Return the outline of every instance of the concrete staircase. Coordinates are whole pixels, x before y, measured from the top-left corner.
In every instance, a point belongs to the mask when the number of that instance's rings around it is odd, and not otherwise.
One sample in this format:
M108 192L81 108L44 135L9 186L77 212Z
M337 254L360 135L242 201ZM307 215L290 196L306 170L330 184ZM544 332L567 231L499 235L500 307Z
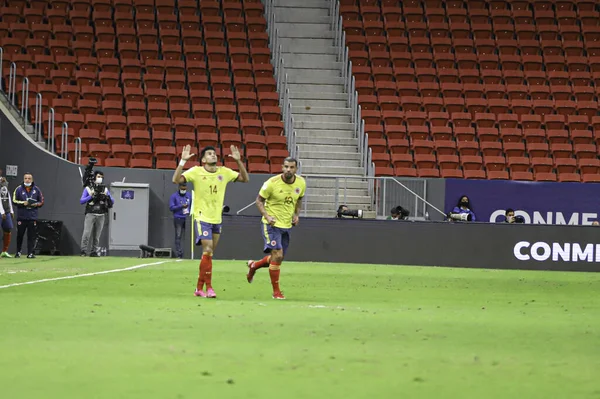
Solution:
M358 141L354 136L354 126L351 120L352 111L349 106L342 76L343 64L337 61L338 49L334 47L334 33L331 29L330 18L331 0L275 0L275 27L278 33L290 95L298 155L302 163L302 175L318 174L322 175L353 176L345 187L343 179L337 183L341 194L338 203L346 203L352 208L370 209L370 198L368 194L368 183L363 179L356 178L364 176L364 168L360 167L360 155L358 151ZM307 216L328 217L335 213L335 179L329 178L307 177Z

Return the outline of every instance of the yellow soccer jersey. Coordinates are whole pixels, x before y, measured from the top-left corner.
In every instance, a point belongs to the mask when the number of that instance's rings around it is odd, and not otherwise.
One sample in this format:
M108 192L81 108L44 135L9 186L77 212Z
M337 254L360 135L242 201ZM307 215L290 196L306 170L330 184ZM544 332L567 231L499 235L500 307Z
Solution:
M275 227L282 228L292 228L292 220L298 200L304 196L306 188L306 181L300 176L296 175L295 181L289 184L284 181L282 175L278 175L271 178L264 183L259 193L261 197L266 199L265 204L265 209L268 214L276 219ZM267 223L263 217L262 222Z
M222 212L227 184L234 181L238 178L239 173L227 167L218 167L214 173L209 172L202 166L195 166L182 173L186 181L193 184L194 188L192 206L192 213L195 219L205 223L218 224L222 223Z

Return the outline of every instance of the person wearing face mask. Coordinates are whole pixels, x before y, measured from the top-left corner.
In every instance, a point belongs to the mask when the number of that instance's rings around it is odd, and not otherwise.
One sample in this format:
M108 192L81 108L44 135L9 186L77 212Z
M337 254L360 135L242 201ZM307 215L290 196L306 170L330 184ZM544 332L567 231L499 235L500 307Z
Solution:
M90 238L92 238L92 249L90 252L90 257L97 257L99 249L99 242L104 225L107 213L114 203L114 201L108 189L103 183L104 174L100 171L95 171L94 176L94 184L84 188L79 204L86 205L85 214L84 229L81 242L81 256L86 256L89 249Z
M190 214L192 200L191 193L187 191L187 182L180 182L178 191L172 194L170 198L170 210L173 214L175 233L175 253L178 259L183 259L182 239L183 238L186 226L186 219Z
M13 203L17 208L17 251L15 257L20 257L23 240L26 231L27 233L27 246L28 254L27 258L35 258L34 252L35 248L35 242L37 235L36 229L38 216L38 209L44 205L44 198L40 188L34 184L32 173L25 173L23 183L16 188L13 194Z
M0 257L7 258L11 257L8 252L8 248L11 240L11 232L13 228L14 213L10 194L8 188L8 183L4 177L0 177L0 213L1 217L0 226L2 227L3 235L3 246L1 254L0 252Z
M476 216L473 211L472 206L469 200L468 196L464 195L460 197L456 207L448 214L448 220L467 221L476 221Z

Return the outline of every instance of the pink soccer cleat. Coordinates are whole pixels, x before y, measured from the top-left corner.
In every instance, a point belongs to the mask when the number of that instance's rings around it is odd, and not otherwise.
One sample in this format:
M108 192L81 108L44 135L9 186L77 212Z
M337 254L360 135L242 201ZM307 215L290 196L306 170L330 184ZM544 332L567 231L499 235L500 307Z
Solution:
M277 291L273 293L273 299L284 300L285 298L285 297L282 292L278 291Z
M199 297L205 297L208 295L202 290L200 290L196 289L194 293L194 296Z
M257 269L253 267L254 265L254 261L250 260L248 260L247 264L248 268L247 279L248 283L252 283L254 276L257 270Z
M214 292L213 288L208 288L207 291L206 297L211 298L215 298L217 297L215 291Z

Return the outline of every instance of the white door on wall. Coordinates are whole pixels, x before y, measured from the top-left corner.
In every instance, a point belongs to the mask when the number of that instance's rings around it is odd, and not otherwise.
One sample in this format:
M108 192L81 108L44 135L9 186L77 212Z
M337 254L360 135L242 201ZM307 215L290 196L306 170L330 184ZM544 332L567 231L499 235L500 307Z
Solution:
M110 191L115 202L109 214L109 229L110 233L109 246L109 250L135 250L139 249L139 245L148 245L149 211L149 184L145 183L117 183L111 183Z

